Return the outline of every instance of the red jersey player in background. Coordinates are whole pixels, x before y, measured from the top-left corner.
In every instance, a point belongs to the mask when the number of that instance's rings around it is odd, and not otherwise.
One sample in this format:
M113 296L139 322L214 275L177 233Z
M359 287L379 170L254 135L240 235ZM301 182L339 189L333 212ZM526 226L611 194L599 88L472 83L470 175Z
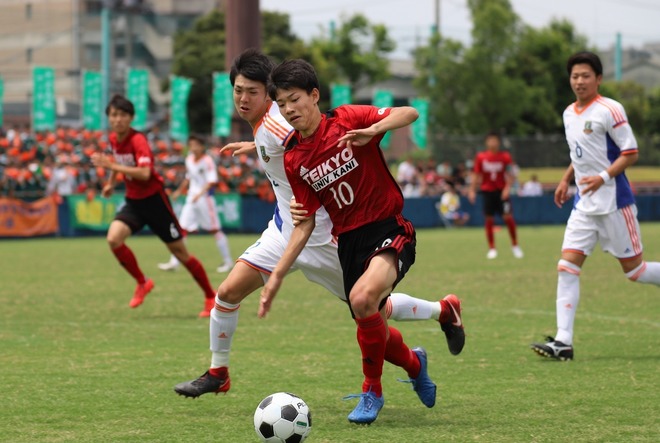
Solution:
M485 220L485 229L489 248L487 259L495 259L497 255L494 237L495 214L499 214L507 225L512 245L513 255L517 258L523 258L523 253L517 242L516 224L513 216L510 198L510 190L513 179L510 169L513 164L510 154L505 151L500 151L501 141L500 135L495 132L490 132L485 139L486 150L478 153L475 158L468 198L473 205L476 200L476 191L479 186L483 199L483 208Z
M412 224L402 216L403 197L397 183L390 173L379 147L379 142L386 131L406 126L417 119L418 113L412 107L382 108L367 106L342 106L323 115L319 109L319 83L313 67L303 60L289 60L279 65L271 72L269 93L285 118L295 129L285 141L284 167L296 200L312 216L322 205L327 211L333 224L333 232L338 238L338 253L343 272L345 293L357 325L357 340L361 349L364 380L359 403L347 418L354 423L372 423L384 404L381 381L383 365L386 360L405 369L423 405L431 408L435 404L436 386L428 376L426 351L422 348L408 349L399 330L388 326L385 309L386 299L414 262L416 238ZM265 316L289 269L303 249L315 226L315 216L297 222L285 251L262 291L259 310L259 317ZM450 295L441 301L444 322L452 321L454 332L450 345L458 354L464 345L464 335L460 313L460 302L455 295Z
M154 169L153 156L145 136L130 127L134 116L134 105L122 95L114 95L106 109L111 132L109 139L113 152L112 156L97 153L92 156L94 166L107 168L111 171L109 179L101 192L104 197L110 196L114 190L116 176L120 173L124 175L126 187L125 204L116 215L108 230L107 239L111 250L119 262L136 281L137 285L129 306L135 308L142 304L146 296L154 288L154 282L143 274L132 251L124 242L129 236L147 226L165 243L168 248L189 271L203 290L205 297L205 306L199 315L207 318L213 306L215 295L203 266L194 256L190 255L183 241L183 232L173 211L168 198L164 191L163 180Z

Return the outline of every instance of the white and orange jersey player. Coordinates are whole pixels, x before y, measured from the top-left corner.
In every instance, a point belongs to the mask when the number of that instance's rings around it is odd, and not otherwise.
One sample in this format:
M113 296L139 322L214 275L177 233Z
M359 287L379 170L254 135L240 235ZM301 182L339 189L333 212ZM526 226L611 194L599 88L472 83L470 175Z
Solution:
M223 148L237 154L251 152L256 148L260 164L270 180L277 199L276 209L273 217L259 239L240 256L231 272L218 288L215 307L211 312L210 331L210 348L212 352L210 369L197 379L175 385L174 391L189 398L212 392L227 392L230 387L229 370L229 356L233 337L237 327L240 303L250 294L264 285L283 254L293 229L293 223L289 206L293 193L286 177L283 161L285 139L292 129L267 94L266 86L273 64L267 56L254 49L247 49L234 60L230 73L235 107L240 117L249 123L253 129L254 142L243 142L231 143ZM327 213L319 211L316 215L316 228L308 244L298 258L291 270L300 270L308 280L321 285L341 300L346 301L342 271L337 252L337 245L331 234L332 226ZM441 302L423 300L399 293L391 296L387 302L387 312L393 320L446 320L451 312L441 312Z
M573 343L574 320L580 296L579 280L583 263L599 241L602 249L618 259L624 273L631 281L660 285L660 263L643 261L641 236L633 193L625 173L626 168L635 163L638 157L637 143L622 105L614 100L600 96L598 91L602 76L602 65L598 56L590 52L580 52L570 57L567 66L571 87L576 97L576 102L567 107L563 115L566 137L569 146L571 162L555 192L555 203L560 207L567 201L570 182L574 179L578 187L573 209L567 223L562 248L562 255L558 265L558 279L556 305L557 319L557 334L545 342L532 344L532 349L540 355L561 360L572 360L574 356Z
M607 214L635 203L632 190L624 171L611 179L607 178L597 192L580 192L586 185L581 183L583 178L599 175L602 171L606 171L620 156L632 155L638 152L637 142L630 126L623 106L615 100L597 95L584 107L580 107L578 102L568 105L563 115L566 137L570 151L570 156L578 191L575 197L575 207L582 213L594 215Z
M218 250L223 259L223 263L217 268L217 272L227 272L234 266L226 236L222 230L214 195L214 190L218 182L217 168L213 159L207 154L204 140L201 136L191 135L188 140L189 153L185 159L186 173L185 178L178 188L172 195L173 201L187 189L186 200L181 212L179 219L181 227L188 232L194 232L201 229L213 235ZM166 271L177 270L179 263L175 256L171 256L169 262L158 264L159 269Z

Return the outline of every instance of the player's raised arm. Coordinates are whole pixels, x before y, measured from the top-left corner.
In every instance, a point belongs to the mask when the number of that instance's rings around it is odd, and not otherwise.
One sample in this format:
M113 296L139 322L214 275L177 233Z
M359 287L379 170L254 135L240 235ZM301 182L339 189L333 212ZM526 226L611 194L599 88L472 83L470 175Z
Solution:
M414 107L405 106L399 107L391 108L389 115L367 128L350 130L343 136L339 140L338 146L342 147L345 145L349 147L358 146L362 146L369 142L376 135L392 130L404 127L414 122L419 116L418 112Z

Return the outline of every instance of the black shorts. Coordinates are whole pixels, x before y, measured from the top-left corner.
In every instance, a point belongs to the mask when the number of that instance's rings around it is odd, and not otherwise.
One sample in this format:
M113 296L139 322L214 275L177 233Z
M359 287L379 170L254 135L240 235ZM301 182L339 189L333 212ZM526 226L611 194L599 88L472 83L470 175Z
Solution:
M372 258L383 251L390 250L394 251L398 260L397 277L394 286L400 282L415 261L416 235L413 225L401 215L397 216L363 226L340 235L338 239L338 255L343 270L344 288L347 300L354 285L366 270Z
M140 231L146 224L164 243L170 243L179 240L183 237L183 231L172 208L168 197L162 189L155 194L142 199L137 199L125 198L125 204L115 216L115 220L119 220L127 224L133 233Z
M483 203L483 211L486 216L493 216L497 214L502 215L506 215L511 214L511 203L509 199L505 200L502 199L502 190L496 191L482 191Z

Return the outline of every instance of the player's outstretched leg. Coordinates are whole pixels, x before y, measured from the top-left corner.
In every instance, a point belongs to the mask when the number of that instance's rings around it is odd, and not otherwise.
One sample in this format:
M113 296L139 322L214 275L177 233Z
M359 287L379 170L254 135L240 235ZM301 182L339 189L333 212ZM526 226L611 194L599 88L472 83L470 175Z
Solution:
M573 360L574 352L572 345L568 345L560 341L555 340L553 337L547 337L545 343L533 343L530 348L539 355L541 356L563 361Z
M199 378L178 384L174 387L174 391L180 395L192 398L196 398L207 393L226 393L230 388L230 379L227 368L216 368L215 370L211 369L203 374ZM219 369L224 369L224 371L220 371Z
M458 297L453 294L449 294L440 301L441 307L441 312L439 321L442 330L445 334L449 351L454 355L460 354L465 344L465 336L464 327L461 315L462 312L461 303Z

